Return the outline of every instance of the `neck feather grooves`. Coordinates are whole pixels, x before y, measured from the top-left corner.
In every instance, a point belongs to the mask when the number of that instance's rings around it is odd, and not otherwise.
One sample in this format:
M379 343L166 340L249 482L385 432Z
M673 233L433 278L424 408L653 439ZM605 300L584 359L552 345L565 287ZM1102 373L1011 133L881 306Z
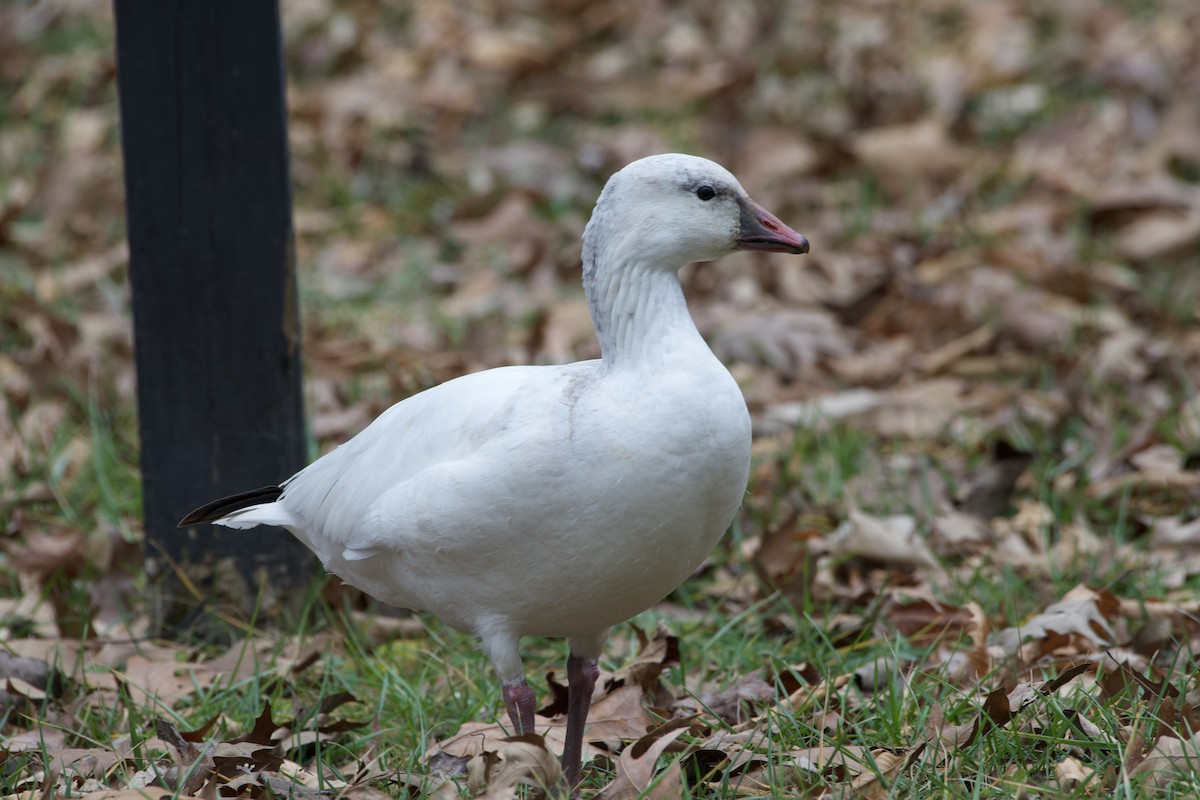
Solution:
M637 260L597 262L604 255L588 249L584 281L590 311L600 343L602 358L608 369L619 369L652 367L684 348L707 347L697 331L689 313L675 270L647 265Z

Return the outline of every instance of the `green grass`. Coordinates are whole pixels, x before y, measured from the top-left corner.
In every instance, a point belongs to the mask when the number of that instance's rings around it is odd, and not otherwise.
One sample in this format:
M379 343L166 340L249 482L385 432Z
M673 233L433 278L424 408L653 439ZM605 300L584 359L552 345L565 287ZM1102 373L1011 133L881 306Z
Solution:
M1099 450L1097 413L1114 449L1130 441L1150 410L1132 387L1094 382L1080 365L1098 332L1084 325L1012 377L1014 385L1047 392L1069 385L1093 407L1074 410L1053 428L1018 415L983 441L958 441L949 433L920 441L890 440L847 421L803 427L759 463L741 514L705 572L633 623L650 632L662 623L682 639L681 660L662 679L681 698L726 689L753 672L772 680L805 663L828 683L880 660L905 666L903 674L867 692L854 681L768 712L776 732L753 744L772 758L773 798L843 791L849 779L837 769L803 770L786 764L789 751L826 745L911 752L929 741L924 728L936 703L956 725L974 720L982 696L926 665L935 649L895 631L878 596L828 598L807 584L817 565L805 562L797 586L775 587L760 578L748 553L763 531L807 530L820 537L837 526L852 501L871 514L911 513L927 536L938 480L950 485L988 464L991 439L1004 438L1033 459L1016 499L1041 501L1053 515L1038 537L1050 548L1076 523L1087 523L1104 545L1100 552L1023 568L952 553L943 565L951 579L933 592L951 607L976 602L996 628L1021 623L1081 582L1140 602L1200 591L1200 574L1177 586L1162 564L1147 561L1145 491L1131 487L1103 498L1091 496L1088 469ZM67 732L69 747L107 747L125 735L144 764L157 715L187 730L218 717L212 736L227 739L250 729L269 701L277 718L309 717L321 700L348 691L361 701L337 708L333 717L369 723L284 755L331 771L372 748L389 768L424 773L431 743L467 722L502 714L499 683L473 639L431 620L411 637L380 641L314 592L300 616L248 677L223 680L164 710L117 692L97 703L79 671L62 678L63 694L29 709L4 705L3 734L26 729L36 717ZM440 351L457 350L531 323L495 315L463 321L429 309L455 288L439 270L463 257L462 245L440 231L497 199L472 196L462 173L435 173L405 159L431 146L420 120L370 132L352 167L304 122L296 173L297 206L328 214L327 228L300 237L302 271L333 241L374 241L371 268L338 295L301 277L303 320L312 339L348 340L365 353L394 347L396 320L426 323ZM831 213L826 249L883 259L899 245L914 247L916 260L962 248L969 257L1009 245L1008 237L973 228L976 213L1045 200L1052 191L1034 175L1015 176L1007 166L1012 146L1114 98L1097 77L1078 80L1053 61L1059 21L1045 14L1034 19L1036 62L1022 81L1044 87L1043 103L1022 113L996 113L1006 86L970 95L954 123L955 137L1001 156L947 222L912 214L908 232L879 233L876 223L890 211L924 207L920 181L897 192L844 157L801 179L824 186L819 202ZM61 404L62 419L22 441L29 457L0 490L9 541L36 531L83 531L92 543L139 539L141 494L133 403L114 386L115 366L102 361L69 375L37 375L28 397L6 384L4 411L15 431L31 405ZM1076 682L1063 693L1037 701L1016 719L1041 718L1037 730L1002 725L944 759L925 753L907 769L883 776L879 797L1191 797L1196 779L1183 773L1158 789L1122 772L1128 744L1081 735L1080 715L1106 732L1146 729L1163 713L1162 701L1129 687L1115 700L1102 699ZM0 195L18 179L36 181L55 162L65 114L84 108L115 118L110 23L63 11L28 52L42 86L27 87L24 68L0 88L0 124L21 175L0 176ZM0 351L6 358L36 344L25 317L31 312L68 327L84 312L126 313L122 273L82 292L38 300L38 279L104 248L33 202L0 234ZM1134 283L1129 292L1083 281L1064 295L1099 312L1112 304L1164 343L1189 332L1200 293L1200 277L1187 259L1139 265L1118 264L1110 228L1094 222L1088 204L1074 197L1063 222L1071 272L1086 274L1093 264L1117 263ZM532 130L501 92L460 132L469 152L528 137L573 151L578 120L535 92L548 117ZM632 124L656 131L666 146L703 151L708 104L672 97L663 109L608 107L587 122L595 136ZM417 363L401 378L373 365L337 386L344 403L383 404L444 378L434 366ZM1191 363L1170 352L1153 365L1171 405L1154 435L1188 453L1178 418L1196 388ZM688 769L706 775L691 797L723 798L749 786L745 774L691 755ZM793 64L785 79L812 81L812 97L844 104L849 88L830 83L816 51ZM530 639L525 646L527 674L544 697L544 673L563 673L564 644ZM41 591L67 608L86 609L97 571L85 567L77 576L49 579ZM298 675L277 675L294 637L331 636L316 663ZM1177 654L1159 653L1153 663L1185 693L1199 668L1183 641ZM1055 769L1069 755L1102 779L1104 790L1056 785ZM584 198L533 198L547 225L586 211ZM933 10L933 42L951 42L965 32L964 10ZM343 73L334 62L313 66L289 52L300 90ZM123 235L119 215L97 213L92 236L109 246ZM2 794L35 760L15 753L0 764ZM29 589L6 561L0 583L10 599ZM34 633L34 620L0 619L10 640ZM633 634L621 625L603 665L613 667ZM198 645L180 650L180 664L218 656L219 648ZM382 20L399 31L409 28L410 12L385 9ZM1029 676L994 673L979 681L984 690ZM1195 165L1175 158L1171 173L1195 184ZM862 578L861 560L845 556L832 568ZM736 581L746 595L726 599L713 581ZM244 629L230 630L250 658L256 638ZM1036 677L1052 677L1067 665L1053 661L1035 667ZM1151 22L1161 9L1130 2L1140 19ZM115 123L102 142L106 154L116 149ZM900 573L883 578L885 590L908 578ZM841 725L827 731L820 721L835 713ZM882 771L881 759L866 759L865 772ZM499 254L485 266L508 272ZM78 613L66 627L82 632ZM1194 500L1176 510L1197 514ZM952 652L966 642L942 642Z
M122 734L136 744L150 737L155 716L165 715L183 730L220 716L214 736L230 737L249 729L268 701L280 719L317 706L321 699L347 690L362 702L341 707L335 716L370 722L369 726L284 755L306 764L340 765L371 748L395 768L422 773L430 742L452 734L461 723L501 713L499 683L472 639L431 621L420 637L379 643L314 596L293 633L337 632L340 645L295 679L276 680L270 655L253 676L208 687L169 710L139 706L126 695L111 705L86 704L69 725L69 744L81 747L108 746ZM890 632L877 607L855 608L805 595L797 607L764 585L761 600L736 608L709 594L703 577L682 587L671 600L690 612L682 617L668 610L648 611L635 622L648 631L663 623L683 638L682 662L663 677L677 697L725 688L759 669L773 675L805 662L829 680L881 659L904 665L925 662L929 649ZM1124 758L1119 746L1082 738L1070 720L1080 713L1107 731L1129 724L1110 704L1083 693L1051 698L1021 713L1046 717L1039 731L995 730L945 760L918 760L905 772L883 776L893 797L1006 797L1026 786L1050 792L1056 764L1069 754L1115 786L1118 797L1148 797L1139 780L1112 783ZM830 526L844 510L853 483L897 451L921 456L928 474L944 467L946 443L889 441L845 423L801 428L760 475L730 540L716 555L717 565L754 583L754 568L741 553L746 538L785 523L797 511ZM829 745L911 751L927 741L924 725L935 702L952 722L967 723L975 716L978 698L933 673L916 672L866 693L851 683L810 705L774 711L777 733L761 746L776 756L782 788L770 796L792 797L797 779L812 792L837 789L846 779L836 770L794 772L783 755L795 749ZM137 515L139 502L131 415L111 412L98 390L68 393L68 422L60 426L40 457L55 499L32 512L49 523L86 527L98 519L117 526ZM1033 586L1026 570L977 564L971 569L954 569L955 582L940 590L947 603L977 602L996 622L1018 623L1080 583L1109 588L1122 597L1156 597L1168 591L1157 574L1096 554L1070 563L1051 563ZM1139 548L1127 493L1100 500L1088 497L1084 481L1063 492L1057 480L1088 463L1087 429L1070 424L1046 431L1027 423L1011 438L1033 454L1034 491L1056 514L1047 539L1082 513L1096 522L1110 546ZM562 643L532 639L526 643L527 673L540 690L545 671L563 672ZM713 766L693 798L719 797L743 784L745 776ZM903 498L878 495L857 500L866 510L893 513L907 509ZM65 465L78 437L86 436L90 456L68 472ZM844 722L833 734L814 724L825 712L837 712ZM838 626L837 611L862 616L857 633ZM80 698L81 674L68 677L64 703ZM54 590L82 597L89 575ZM1169 671L1178 678L1197 669L1189 657ZM1053 797L1090 796L1082 790L1060 789ZM986 463L985 454L973 450L965 463ZM1156 713L1151 704L1138 717L1145 725ZM44 715L63 707L48 703Z
M294 678L277 679L270 653L256 672L243 680L219 682L169 710L140 706L122 693L112 705L86 704L70 725L68 744L79 747L109 747L117 736L128 735L135 748L152 734L155 716L165 716L183 731L221 717L211 736L226 739L248 730L269 701L277 721L318 705L321 699L346 690L362 702L339 708L334 717L370 722L366 728L336 735L317 747L285 752L284 757L333 768L373 748L391 767L421 773L433 738L450 735L461 723L501 713L498 682L471 639L431 621L421 637L375 643L355 624L314 598L297 629L311 633L336 630L341 646L323 653L315 665ZM636 621L647 629L662 621L682 636L683 662L663 679L679 697L714 685L722 689L765 665L777 674L790 665L809 662L828 680L880 659L897 664L923 663L929 650L897 636L882 638L866 633L850 644L836 644L840 634L828 628L829 619L801 616L777 597L770 596L737 614L724 613L714 602L699 621L677 622L651 611ZM1045 788L1057 762L1069 753L1100 775L1120 769L1122 754L1119 745L1083 738L1070 720L1080 713L1108 731L1121 728L1112 706L1080 693L1049 698L1020 713L1044 715L1043 727L1035 733L995 729L943 762L919 760L899 777L888 774L889 796L1004 797L1025 785ZM883 681L873 692L860 691L853 682L797 708L780 707L772 714L778 730L761 748L780 757L789 750L820 746L913 749L927 741L923 728L934 703L941 704L951 722L968 723L977 712L973 695L956 688L935 672L919 672ZM562 674L562 645L531 639L526 645L528 674L536 687L547 668ZM742 776L717 769L690 797L720 797L741 784ZM836 790L841 782L836 771L799 774L811 788ZM761 621L780 613L797 615L795 635L771 632ZM842 729L832 733L813 727L824 712L836 712L842 718ZM1012 600L1019 578L1009 575L1007 590L990 583L997 576L988 575L989 589ZM82 675L69 676L64 705L78 698ZM1184 676L1197 666L1189 661L1171 671ZM777 781L791 782L790 767L780 766ZM1153 702L1142 713L1143 724L1157 713ZM781 788L770 797L792 797L793 789ZM1145 797L1134 785L1131 795L1120 789L1116 796ZM1031 610L1022 606L1003 609L1014 616ZM244 638L247 659L253 655L252 640ZM56 705L47 703L39 713L47 717ZM1087 796L1067 791L1054 797ZM1006 772L1007 765L1019 765L1017 772ZM274 657L285 650L282 639Z

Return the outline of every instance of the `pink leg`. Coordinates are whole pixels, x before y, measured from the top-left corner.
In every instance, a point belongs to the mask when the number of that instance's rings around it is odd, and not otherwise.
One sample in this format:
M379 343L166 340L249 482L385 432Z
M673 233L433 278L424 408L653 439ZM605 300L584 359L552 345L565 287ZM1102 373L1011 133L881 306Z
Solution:
M535 732L534 718L536 697L534 691L527 683L525 678L514 681L503 681L503 695L509 717L514 729L514 735L526 734Z
M599 673L596 658L586 658L572 653L569 657L567 666L568 686L568 708L566 738L563 756L563 767L568 786L573 789L578 785L581 775L582 747L586 722L593 692Z

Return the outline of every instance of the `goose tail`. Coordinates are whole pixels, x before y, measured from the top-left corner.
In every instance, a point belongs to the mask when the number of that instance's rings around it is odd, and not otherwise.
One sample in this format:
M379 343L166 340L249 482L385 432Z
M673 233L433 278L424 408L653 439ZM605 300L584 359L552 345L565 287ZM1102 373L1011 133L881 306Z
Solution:
M239 528L246 528L264 524L273 525L284 525L292 523L292 514L275 501L282 495L283 488L279 486L267 486L214 500L189 513L178 523L178 527L186 527L207 522Z

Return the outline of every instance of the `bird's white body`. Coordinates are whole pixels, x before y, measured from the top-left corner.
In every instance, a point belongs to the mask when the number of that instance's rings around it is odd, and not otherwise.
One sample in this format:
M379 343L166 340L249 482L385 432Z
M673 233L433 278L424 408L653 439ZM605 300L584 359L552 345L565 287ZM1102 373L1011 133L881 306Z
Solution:
M675 369L665 362L652 370L606 370L601 360L561 366L499 368L459 378L398 403L357 436L290 479L280 500L239 513L228 524L283 524L316 553L331 572L382 601L403 607L431 611L453 627L479 635L583 637L600 632L652 606L679 585L710 551L740 505L749 468L750 422L742 394L728 373L696 336Z
M631 163L607 182L584 235L584 283L603 358L561 366L499 368L458 378L394 405L354 438L294 476L282 486L249 493L278 499L255 505L230 497L193 512L183 523L210 520L233 527L283 525L312 549L331 572L386 603L432 612L452 626L479 636L503 681L510 715L518 730L533 725L533 693L523 679L518 643L526 634L569 638L572 657L568 664L572 698L565 761L569 780L578 779L579 751L597 659L609 628L652 606L676 588L705 558L734 516L746 488L750 458L750 419L739 387L702 340L691 319L676 275L680 267L741 249L807 253L808 241L749 199L734 177L710 160L665 154Z

